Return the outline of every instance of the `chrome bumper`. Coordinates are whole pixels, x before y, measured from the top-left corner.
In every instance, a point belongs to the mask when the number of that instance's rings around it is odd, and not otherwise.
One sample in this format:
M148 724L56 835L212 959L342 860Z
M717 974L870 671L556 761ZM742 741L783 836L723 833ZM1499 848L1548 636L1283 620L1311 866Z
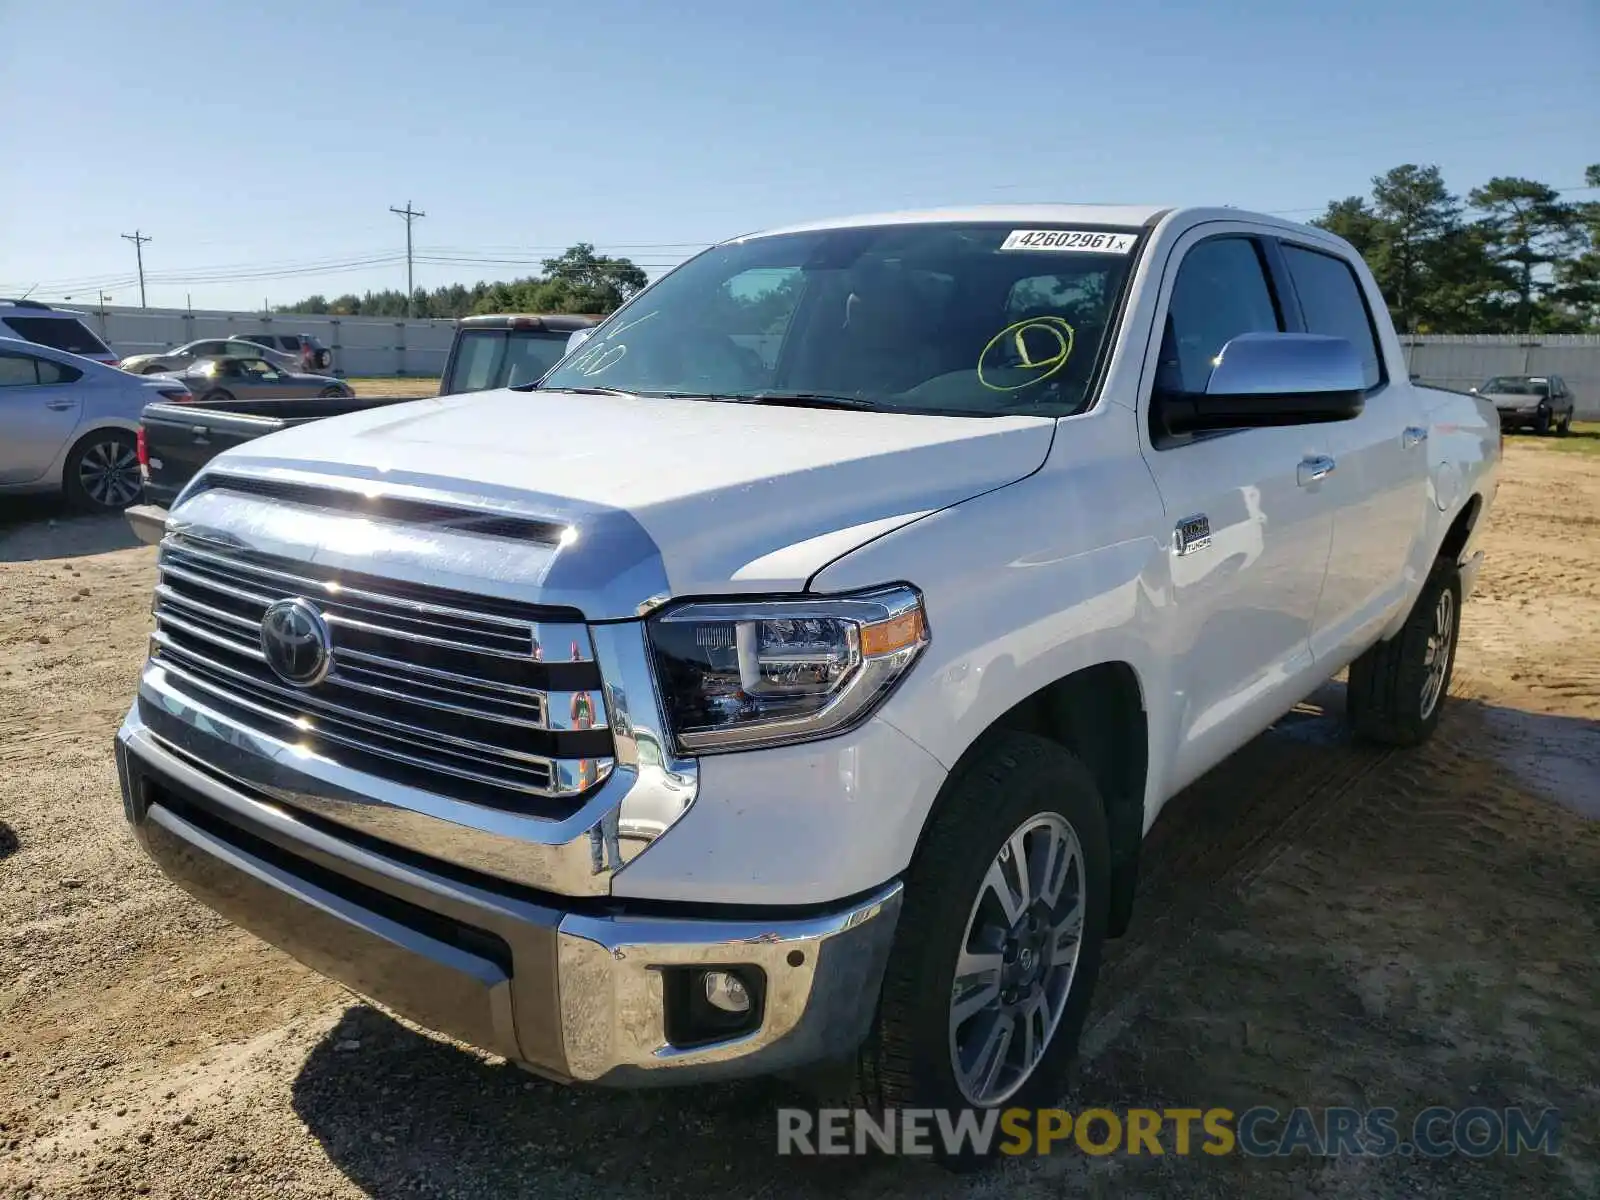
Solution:
M901 902L899 882L832 911L794 916L737 918L626 914L604 900L572 901L478 877L337 827L250 791L172 748L143 722L136 705L117 736L116 754L126 814L139 841L168 876L203 903L314 969L419 1023L556 1078L630 1086L710 1080L773 1072L843 1056L859 1045L870 1024ZM759 1019L737 1036L679 1047L669 1037L668 975L674 968L704 965L760 971Z

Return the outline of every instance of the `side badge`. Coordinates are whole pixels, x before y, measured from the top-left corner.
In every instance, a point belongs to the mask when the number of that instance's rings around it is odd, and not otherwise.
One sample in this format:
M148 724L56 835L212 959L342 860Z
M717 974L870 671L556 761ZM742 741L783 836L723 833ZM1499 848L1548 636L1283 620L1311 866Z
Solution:
M1187 555L1209 546L1211 542L1211 533L1209 519L1205 514L1197 514L1185 518L1177 523L1175 534L1175 543L1176 553L1180 556Z

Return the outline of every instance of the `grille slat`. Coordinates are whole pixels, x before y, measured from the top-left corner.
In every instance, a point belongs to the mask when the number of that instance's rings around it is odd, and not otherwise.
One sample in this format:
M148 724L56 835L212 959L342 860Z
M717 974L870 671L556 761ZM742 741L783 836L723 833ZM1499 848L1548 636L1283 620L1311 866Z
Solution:
M179 682L236 707L249 721L319 753L416 786L461 796L466 783L472 799L525 809L540 799L557 805L550 815L565 815L577 797L610 775L613 749L586 625L565 619L554 622L490 613L382 592L365 576L359 588L345 589L338 579L315 577L292 564L227 553L170 535L161 549L151 656ZM261 618L272 603L297 596L321 609L332 643L331 670L309 689L289 683L273 671L261 640ZM540 654L540 632L566 642L573 654L549 661Z

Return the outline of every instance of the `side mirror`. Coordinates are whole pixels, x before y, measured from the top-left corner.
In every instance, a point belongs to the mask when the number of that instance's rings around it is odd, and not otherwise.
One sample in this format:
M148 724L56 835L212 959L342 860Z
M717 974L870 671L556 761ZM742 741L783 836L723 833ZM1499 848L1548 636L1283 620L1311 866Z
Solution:
M576 330L569 337L565 350L565 354L569 355L575 350L593 334L595 327L589 327Z
M1354 346L1347 339L1298 333L1247 333L1230 340L1216 359L1204 393L1157 392L1156 401L1161 419L1169 433L1183 433L1333 422L1359 417L1364 405L1365 371Z

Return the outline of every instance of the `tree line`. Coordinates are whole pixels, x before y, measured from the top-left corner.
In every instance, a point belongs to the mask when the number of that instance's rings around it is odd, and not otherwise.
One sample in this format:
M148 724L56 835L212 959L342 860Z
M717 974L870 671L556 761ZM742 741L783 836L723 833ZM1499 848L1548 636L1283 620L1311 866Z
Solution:
M454 284L428 290L418 288L409 303L404 290L367 291L360 296L350 293L330 299L318 293L290 305L276 306L278 312L353 316L458 318L476 313L512 312L609 314L649 282L645 272L628 258L597 255L592 244L578 243L558 257L542 260L543 274L506 281L481 281L470 286Z
M1404 164L1373 178L1370 194L1335 200L1312 222L1352 242L1370 266L1401 334L1600 332L1600 200L1568 201L1558 189L1537 180L1499 176L1461 196L1450 191L1437 165ZM593 244L579 243L556 258L543 260L544 274L508 281L418 289L408 305L413 316L451 318L477 313L513 311L607 314L648 283L644 271L630 260L595 254ZM405 292L388 290L328 299L318 294L277 311L396 317L408 315ZM1585 189L1600 189L1600 163L1586 168Z
M1600 331L1600 201L1568 201L1548 183L1517 177L1496 177L1462 197L1449 190L1438 167L1405 164L1374 178L1370 195L1335 200L1314 223L1347 239L1362 253L1379 284L1398 330L1403 333L1552 333ZM1600 188L1599 163L1586 169L1585 189Z

